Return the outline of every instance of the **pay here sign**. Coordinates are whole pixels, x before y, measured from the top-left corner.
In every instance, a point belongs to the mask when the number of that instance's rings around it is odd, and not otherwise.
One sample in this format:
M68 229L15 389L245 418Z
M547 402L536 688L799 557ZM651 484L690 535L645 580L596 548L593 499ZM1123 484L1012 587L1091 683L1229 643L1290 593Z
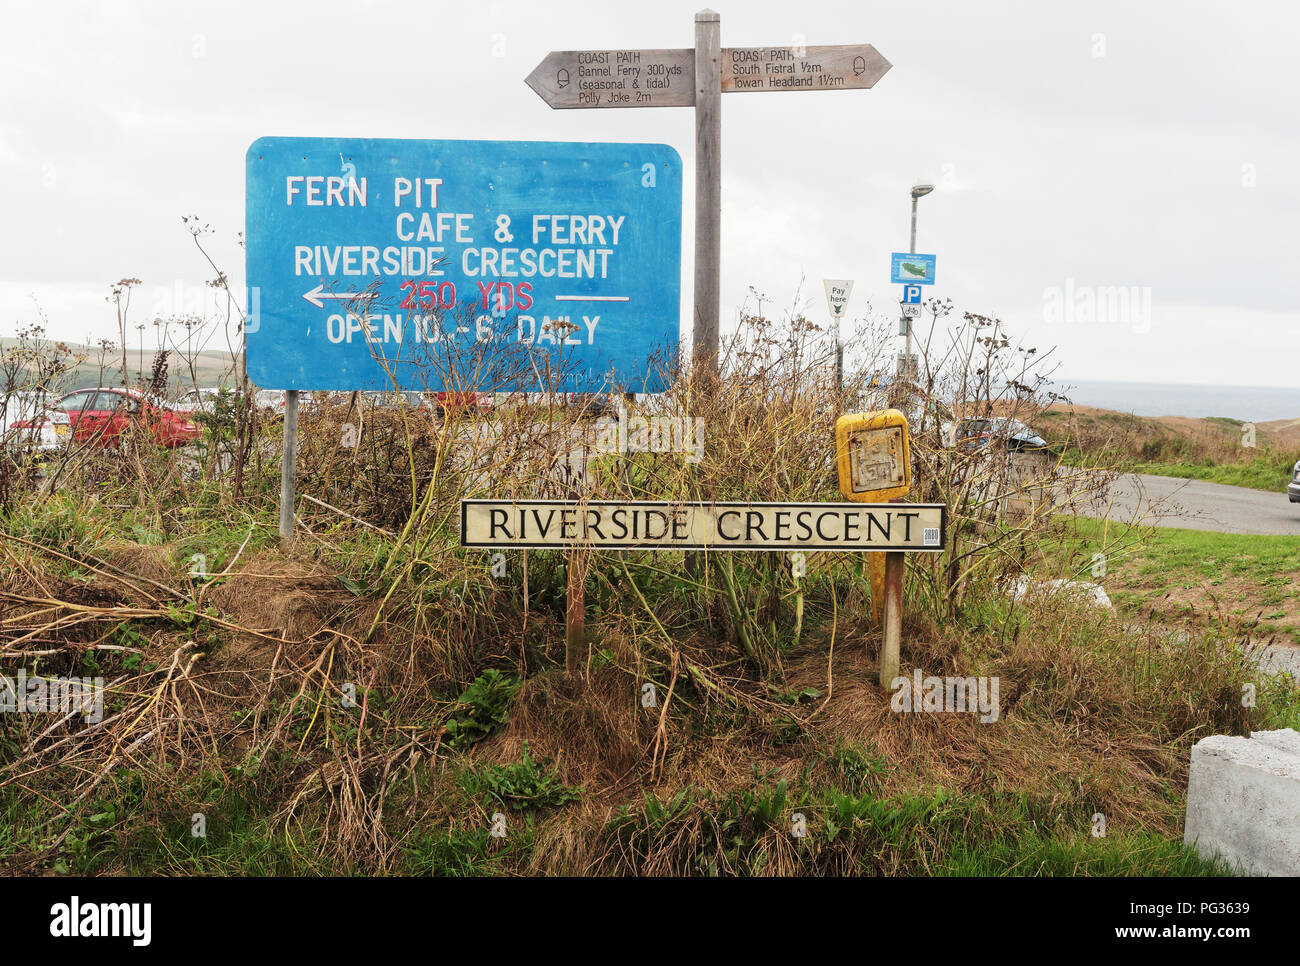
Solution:
M246 157L247 349L249 378L266 389L338 390L403 389L523 389L663 391L663 371L678 343L682 163L677 151L667 145L535 142L264 138L253 143Z

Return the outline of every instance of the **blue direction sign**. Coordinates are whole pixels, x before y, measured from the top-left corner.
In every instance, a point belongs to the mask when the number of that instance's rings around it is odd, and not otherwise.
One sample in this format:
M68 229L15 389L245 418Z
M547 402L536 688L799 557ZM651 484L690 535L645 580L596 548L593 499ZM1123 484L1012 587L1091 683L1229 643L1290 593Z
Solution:
M891 282L897 284L930 285L934 284L936 256L932 254L895 253L891 253Z
M918 284L909 284L903 286L903 295L902 304L920 304L922 300L921 294L922 290Z
M678 344L682 162L671 146L652 144L262 138L247 152L246 235L250 317L246 326L248 376L263 388L317 390L385 389L458 390L662 391Z

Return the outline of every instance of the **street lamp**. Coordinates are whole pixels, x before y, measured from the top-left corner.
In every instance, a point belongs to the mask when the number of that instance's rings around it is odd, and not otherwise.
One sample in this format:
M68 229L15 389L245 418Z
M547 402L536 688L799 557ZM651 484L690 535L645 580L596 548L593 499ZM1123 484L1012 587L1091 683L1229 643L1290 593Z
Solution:
M934 184L919 183L912 186L911 191L911 226L909 254L917 254L916 247L917 203L919 198L929 194L934 190ZM912 331L910 318L905 316L900 319L901 331L905 336L905 347L902 371L906 372L910 370Z
M933 191L935 186L932 184L915 184L911 190L912 207L911 222L911 233L909 253L916 254L916 222L917 202L919 198L929 194Z

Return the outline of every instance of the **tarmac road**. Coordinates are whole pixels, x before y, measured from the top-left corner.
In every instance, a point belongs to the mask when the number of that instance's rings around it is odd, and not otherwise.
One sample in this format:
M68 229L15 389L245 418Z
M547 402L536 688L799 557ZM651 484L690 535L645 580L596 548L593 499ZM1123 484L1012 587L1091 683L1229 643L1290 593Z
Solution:
M1165 527L1242 534L1300 536L1300 503L1290 503L1284 490L1273 492L1200 481L1146 475L1126 474L1116 479L1109 492L1109 506L1080 512L1126 523L1143 517L1143 523Z

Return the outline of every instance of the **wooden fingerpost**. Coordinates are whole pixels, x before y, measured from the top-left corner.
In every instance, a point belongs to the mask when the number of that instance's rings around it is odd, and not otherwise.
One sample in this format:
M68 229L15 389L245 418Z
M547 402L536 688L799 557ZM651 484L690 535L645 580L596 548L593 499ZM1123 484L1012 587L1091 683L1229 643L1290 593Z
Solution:
M571 548L566 555L566 674L575 675L582 668L585 646L585 601L586 555L581 549Z
M880 657L879 678L881 687L887 690L898 675L900 663L904 566L904 553L900 551L884 551L883 631Z
M695 120L696 124L695 191L693 366L697 374L708 373L707 385L712 386L718 371L720 344L719 320L720 310L721 147L721 77L720 14L706 8L695 15Z
M871 602L873 622L876 627L883 627L884 612L885 578L885 554L879 551L866 553L870 586Z

